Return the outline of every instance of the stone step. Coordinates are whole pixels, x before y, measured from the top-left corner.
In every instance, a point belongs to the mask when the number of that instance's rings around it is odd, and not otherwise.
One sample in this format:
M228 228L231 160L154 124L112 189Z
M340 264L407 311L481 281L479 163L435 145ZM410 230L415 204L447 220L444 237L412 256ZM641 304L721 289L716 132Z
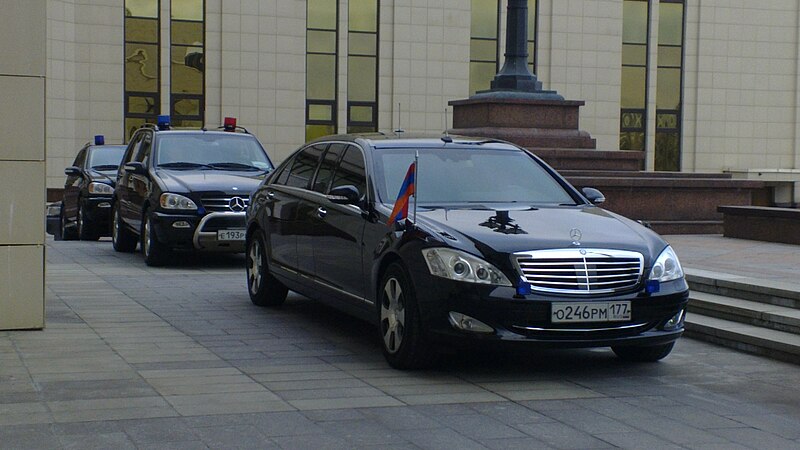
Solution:
M747 324L800 335L800 310L796 309L722 296L692 290L688 308L688 312L701 314L705 316Z
M566 169L558 171L565 177L596 177L600 178L613 177L640 178L672 178L683 179L687 178L706 179L732 179L731 173L706 173L684 172L653 172L639 171L617 170L584 170Z
M723 222L714 220L704 221L679 221L646 221L649 227L658 233L663 235L674 234L722 234L723 230Z
M800 309L800 291L795 284L790 284L772 280L763 280L696 269L685 269L687 281L692 291L703 292L728 297L796 309Z
M633 172L639 172L644 166L644 153L637 151L601 150L594 149L570 148L526 147L533 153L541 158L558 171L567 170L603 170Z
M714 343L745 352L794 363L800 365L800 335L750 325L689 312L686 318L686 329L685 336Z

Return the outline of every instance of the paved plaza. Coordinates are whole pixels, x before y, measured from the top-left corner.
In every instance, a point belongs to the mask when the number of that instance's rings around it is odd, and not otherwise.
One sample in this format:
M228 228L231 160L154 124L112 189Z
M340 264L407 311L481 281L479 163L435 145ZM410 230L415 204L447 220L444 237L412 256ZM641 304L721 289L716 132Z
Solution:
M178 265L159 269L145 266L140 254L115 254L109 242L57 242L47 240L47 328L43 331L0 332L0 448L227 449L241 448L328 449L470 449L605 448L800 449L800 367L749 355L683 337L669 357L658 364L623 363L608 349L450 355L436 369L404 373L389 368L382 357L376 331L371 326L292 293L281 309L262 309L251 305L246 291L243 256L190 256ZM670 236L687 270L700 270L798 285L799 247L727 239L716 236Z

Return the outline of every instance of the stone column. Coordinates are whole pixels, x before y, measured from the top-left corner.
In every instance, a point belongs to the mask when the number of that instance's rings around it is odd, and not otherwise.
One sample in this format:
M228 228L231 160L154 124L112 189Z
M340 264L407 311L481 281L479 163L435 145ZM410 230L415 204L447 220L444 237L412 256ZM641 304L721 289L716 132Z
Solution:
M4 0L0 22L0 83L0 151L0 330L17 329L40 329L44 327L44 259L45 157L45 95L47 2L43 0Z

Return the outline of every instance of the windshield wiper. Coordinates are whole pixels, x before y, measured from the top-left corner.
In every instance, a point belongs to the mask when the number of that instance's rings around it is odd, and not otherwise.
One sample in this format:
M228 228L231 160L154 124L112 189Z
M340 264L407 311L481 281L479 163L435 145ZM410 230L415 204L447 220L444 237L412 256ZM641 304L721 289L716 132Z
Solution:
M210 167L217 169L239 170L254 171L252 170L261 171L265 171L267 170L251 165L242 163L234 162L217 162L209 164L209 168Z
M116 170L118 169L118 165L110 164L103 164L99 165L95 165L91 167L94 170Z
M158 167L163 168L184 168L188 169L199 168L214 168L207 164L198 163L192 162L170 162L168 163L163 163L158 165Z

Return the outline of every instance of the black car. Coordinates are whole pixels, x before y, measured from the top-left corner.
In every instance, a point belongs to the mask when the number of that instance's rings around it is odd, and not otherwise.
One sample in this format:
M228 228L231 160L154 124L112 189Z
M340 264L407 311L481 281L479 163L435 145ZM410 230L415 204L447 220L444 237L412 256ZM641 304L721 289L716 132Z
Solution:
M117 178L112 207L112 238L114 249L121 252L133 252L140 241L143 254L147 265L161 265L167 261L172 250L193 250L235 252L244 252L245 214L250 194L273 168L270 158L256 137L246 132L232 132L239 127L232 126L226 131L190 130L170 130L167 122L161 122L158 127L147 126L136 131L127 148Z
M126 147L122 145L105 145L103 136L95 136L95 144L86 144L78 153L72 165L65 169L66 179L59 217L59 232L54 234L65 240L79 239L84 240L97 240L100 236L109 236L110 224L111 201L115 183L116 174Z
M385 358L395 368L413 368L429 364L437 344L514 344L556 347L610 347L621 359L653 362L666 356L683 332L688 290L678 259L669 245L649 228L595 206L604 199L596 189L576 190L541 159L516 146L504 142L447 136L433 139L375 135L325 137L305 145L278 167L253 194L247 214L247 283L251 300L257 305L280 305L286 298L287 288L330 304L378 325ZM418 154L415 189L420 201L409 209L408 220L387 224L408 168Z

